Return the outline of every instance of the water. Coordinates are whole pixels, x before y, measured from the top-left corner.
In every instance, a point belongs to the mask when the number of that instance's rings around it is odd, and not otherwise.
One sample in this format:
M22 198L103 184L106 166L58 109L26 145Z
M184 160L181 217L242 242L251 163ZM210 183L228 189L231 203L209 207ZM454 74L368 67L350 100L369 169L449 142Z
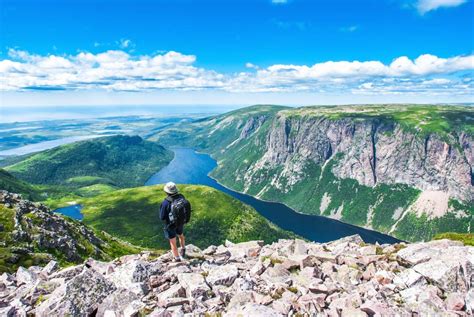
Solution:
M41 142L11 149L2 151L0 151L0 156L26 155L27 154L38 152L54 148L63 145L79 141L100 137L108 136L113 134L107 135L89 135L69 137L54 140L46 141Z
M208 176L208 173L214 169L217 165L215 161L209 155L197 153L192 149L188 148L173 149L175 156L171 162L148 180L145 185L151 185L164 183L171 181L177 183L205 185L215 188L230 195L235 198L253 207L263 216L283 229L291 231L303 237L316 242L326 242L338 239L350 235L359 234L366 243L392 243L399 242L400 240L381 233L348 224L332 219L320 216L300 214L281 203L268 202L260 200L248 195L233 191L221 185L216 181Z
M70 206L59 208L55 210L54 211L54 212L59 213L77 220L82 220L84 216L83 215L81 212L82 208L82 206L80 205L70 205Z
M212 114L223 113L240 107L236 105L106 105L74 106L29 106L22 107L14 106L0 106L0 123L37 121L44 120L84 119L97 118L127 116L167 116L179 114Z

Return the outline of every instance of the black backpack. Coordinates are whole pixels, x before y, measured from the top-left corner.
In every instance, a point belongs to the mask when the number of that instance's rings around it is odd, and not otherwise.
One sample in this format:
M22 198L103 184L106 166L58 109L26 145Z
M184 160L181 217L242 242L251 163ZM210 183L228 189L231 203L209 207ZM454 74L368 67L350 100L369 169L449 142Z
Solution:
M176 197L170 196L166 198L170 203L169 222L170 225L181 225L189 222L191 214L191 206L188 200L186 200L184 196L180 195Z

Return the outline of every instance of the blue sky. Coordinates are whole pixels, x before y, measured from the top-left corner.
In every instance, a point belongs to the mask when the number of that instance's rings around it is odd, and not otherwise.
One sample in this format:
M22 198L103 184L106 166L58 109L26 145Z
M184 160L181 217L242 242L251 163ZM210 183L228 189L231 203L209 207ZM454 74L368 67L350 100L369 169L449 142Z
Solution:
M259 102L295 104L370 102L471 102L473 84L474 4L467 0L330 0L178 1L90 1L41 1L1 0L0 84L2 105L73 104L157 103L251 104Z

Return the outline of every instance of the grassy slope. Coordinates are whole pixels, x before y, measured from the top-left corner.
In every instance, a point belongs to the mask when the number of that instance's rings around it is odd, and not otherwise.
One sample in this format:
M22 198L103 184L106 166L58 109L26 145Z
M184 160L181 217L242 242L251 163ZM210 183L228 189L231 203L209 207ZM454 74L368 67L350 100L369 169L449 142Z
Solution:
M6 207L0 203L0 224L4 227L0 232L0 272L13 272L20 266L28 267L32 265L45 265L52 257L58 261L63 266L67 266L73 264L65 260L65 255L58 250L41 249L36 245L31 245L33 252L26 253L22 252L15 252L15 249L28 247L29 243L17 241L12 239L11 235L14 228L14 209ZM105 242L99 249L103 252L98 259L103 260L110 260L120 256L139 252L141 249L112 237L108 234L94 229L96 236ZM64 219L72 224L74 229L69 233L75 238L79 245L78 249L83 260L89 257L94 257L94 246L88 241L82 237L80 229L81 223L65 216ZM28 217L34 221L41 221L32 214L28 214L24 217ZM34 233L35 227L26 229Z
M257 106L246 108L206 120L178 127L169 131L164 131L154 137L161 143L176 143L197 148L210 154L218 160L219 166L212 172L213 176L228 187L254 195L258 194L280 170L278 167L274 169L261 169L249 189L243 187L243 180L238 176L244 174L252 163L256 162L264 154L267 135L271 126L271 120L279 110L289 116L304 118L312 116L324 116L334 120L348 116L356 120L386 120L398 123L406 130L424 137L428 133L437 133L448 141L458 142L449 135L451 131L461 131L471 133L474 125L474 108L459 106L438 106L420 105L408 106L396 105L372 106L338 106L291 108L271 107L261 108ZM375 230L388 232L396 220L392 218L397 208L406 208L417 198L419 191L404 185L386 185L380 184L373 188L361 185L356 181L349 179L338 179L330 172L334 159L323 171L320 166L310 162L304 167L305 179L296 184L292 191L284 193L273 188L264 192L261 198L283 202L301 212L312 214L320 214L321 201L325 194L332 198L323 215L333 214L342 205L342 221L362 226L369 224ZM412 241L432 238L437 232L450 231L466 232L469 224L473 222L474 212L471 207L452 200L451 204L455 209L465 211L469 215L469 219L456 217L451 213L437 220L422 219L410 214L398 224L395 236ZM232 142L240 135L243 125L239 120L245 121L263 111L269 118L258 131L245 140L226 148ZM369 210L373 210L372 219L368 219ZM179 137L175 134L175 130L184 133ZM185 138L186 134L193 137Z
M40 200L42 197L39 188L26 182L20 180L16 178L12 175L6 171L0 168L0 189L5 190L12 192L21 194L25 199L36 200Z
M172 153L156 143L143 140L139 137L121 136L113 136L69 144L35 154L22 161L4 168L18 178L34 184L60 185L65 187L70 192L76 189L80 189L78 193L84 195L91 195L118 187L130 187L142 185L148 177L168 163L172 158Z
M454 131L463 131L474 135L474 107L467 106L441 105L363 105L350 106L324 106L304 107L286 111L286 115L299 117L308 116L324 116L332 119L336 119L348 117L357 120L378 119L397 123L409 131L424 135L432 133L447 137Z
M209 187L190 185L180 185L179 188L191 203L193 210L190 223L186 225L185 233L188 242L204 248L212 244L221 244L227 239L234 242L262 239L268 242L274 241L280 238L287 238L294 235L275 226L262 217L251 207L242 203L223 193ZM161 202L165 197L160 185L120 190L95 197L86 198L79 201L83 205L84 223L137 245L150 248L167 249L169 246L163 235L163 226L158 216L158 211Z
M440 239L448 239L463 242L465 246L466 245L474 246L474 234L470 233L468 234L464 234L449 232L446 233L438 234L433 238L437 240Z

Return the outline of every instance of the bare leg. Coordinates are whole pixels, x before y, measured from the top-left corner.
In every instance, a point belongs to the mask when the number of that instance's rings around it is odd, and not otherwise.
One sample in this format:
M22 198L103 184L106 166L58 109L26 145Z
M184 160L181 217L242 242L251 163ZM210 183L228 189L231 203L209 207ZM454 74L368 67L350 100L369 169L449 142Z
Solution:
M179 257L177 246L176 236L175 238L169 239L170 244L171 248L171 250L175 258Z
M179 240L180 244L180 247L183 248L185 247L185 237L183 233L182 235L178 235Z

